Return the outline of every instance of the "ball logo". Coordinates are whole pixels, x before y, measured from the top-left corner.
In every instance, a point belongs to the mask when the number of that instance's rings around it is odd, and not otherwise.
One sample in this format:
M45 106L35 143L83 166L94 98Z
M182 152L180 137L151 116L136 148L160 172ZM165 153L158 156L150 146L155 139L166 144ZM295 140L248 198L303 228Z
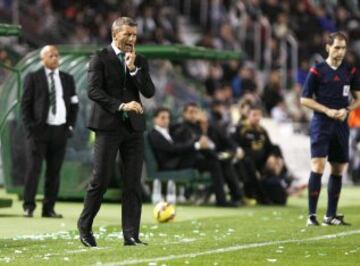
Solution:
M153 212L154 217L158 222L163 223L168 222L174 220L174 219L176 215L175 206L167 202L162 201L158 203L155 205Z

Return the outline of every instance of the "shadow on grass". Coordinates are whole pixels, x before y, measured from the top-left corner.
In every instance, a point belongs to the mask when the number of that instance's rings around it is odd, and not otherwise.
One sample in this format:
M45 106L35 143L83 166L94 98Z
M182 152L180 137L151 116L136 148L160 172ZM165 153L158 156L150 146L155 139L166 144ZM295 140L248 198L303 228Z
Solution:
M0 218L10 218L19 217L23 217L23 215L19 214L1 214L0 212Z

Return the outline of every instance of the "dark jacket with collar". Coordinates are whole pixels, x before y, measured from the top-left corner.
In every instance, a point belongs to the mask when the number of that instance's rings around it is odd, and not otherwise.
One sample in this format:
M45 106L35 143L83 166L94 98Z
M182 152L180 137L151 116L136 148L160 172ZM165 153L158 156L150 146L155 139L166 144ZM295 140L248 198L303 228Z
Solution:
M196 151L194 147L195 142L191 140L184 142L172 142L168 140L156 129L152 129L148 134L149 142L152 148L159 166L159 170L173 170L178 168L181 161L190 154L194 154Z
M49 96L49 88L45 70L43 67L35 72L31 72L25 77L24 86L24 91L21 103L21 107L23 122L27 131L27 135L38 138L43 134L49 112L50 105ZM74 127L76 120L78 109L78 104L71 104L71 97L76 96L76 92L74 80L71 75L61 71L59 71L60 78L63 90L63 98L65 103L66 113L66 127L70 126Z
M155 89L149 73L148 65L146 60L142 55L136 54L135 65L140 70L132 77L128 71L125 72L123 66L110 44L109 46L96 53L90 60L88 72L88 96L94 103L90 115L88 124L88 128L97 131L115 131L124 125L123 114L119 111L119 107L122 103L126 103L132 101L138 101L141 105L140 94L148 98L152 97L155 93ZM145 128L145 121L144 114L138 114L132 111L128 113L128 119L133 130L142 132Z

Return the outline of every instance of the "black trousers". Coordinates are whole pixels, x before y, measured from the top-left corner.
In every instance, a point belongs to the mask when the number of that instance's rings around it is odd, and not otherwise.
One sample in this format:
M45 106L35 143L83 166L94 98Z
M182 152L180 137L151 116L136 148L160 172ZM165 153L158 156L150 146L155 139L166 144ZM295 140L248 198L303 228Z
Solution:
M239 161L235 166L237 172L239 177L243 183L244 187L244 193L246 197L251 198L255 198L259 203L264 204L269 204L270 201L262 184L261 185L261 180L257 176L257 170L253 159L249 157L245 157L244 159Z
M284 187L282 180L284 179L280 176L265 176L261 181L261 183L270 201L270 203L278 205L286 205L288 196L287 193L285 185Z
M36 206L35 201L39 179L41 171L42 163L45 159L46 163L45 182L44 190L43 209L44 212L53 211L59 189L60 170L63 162L66 149L67 138L65 125L61 125L59 126L47 126L40 138L35 138L31 136L28 139L27 157L28 165L25 177L24 198L23 208L26 209L34 210Z
M232 201L238 201L242 199L244 195L243 190L242 192L241 184L233 165L231 160L222 160L221 163L222 170L224 177L229 189Z
M87 231L91 231L93 221L100 208L103 197L110 181L117 153L119 150L122 162L122 178L123 182L122 193L122 225L124 238L138 238L140 225L142 201L141 196L141 176L143 160L144 147L143 132L134 132L127 128L123 127L116 132L96 132L95 149L95 157L93 175L88 186L87 193L84 200L84 207L79 219L78 224L81 229Z
M200 172L207 171L210 173L212 181L212 191L214 191L216 199L216 205L222 205L226 203L226 196L224 190L224 184L225 180L221 163L216 157L216 154L211 151L203 150L197 152L195 156L187 158L185 156L180 163L178 169L191 168L197 168Z

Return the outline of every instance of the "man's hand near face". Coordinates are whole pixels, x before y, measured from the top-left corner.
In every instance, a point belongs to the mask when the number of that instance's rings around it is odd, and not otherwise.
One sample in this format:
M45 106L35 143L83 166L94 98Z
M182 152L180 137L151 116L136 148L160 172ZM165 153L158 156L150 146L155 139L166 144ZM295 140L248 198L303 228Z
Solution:
M135 63L136 54L135 53L135 48L134 46L131 52L126 52L125 55L125 63L130 72L135 70L136 68L134 63Z

